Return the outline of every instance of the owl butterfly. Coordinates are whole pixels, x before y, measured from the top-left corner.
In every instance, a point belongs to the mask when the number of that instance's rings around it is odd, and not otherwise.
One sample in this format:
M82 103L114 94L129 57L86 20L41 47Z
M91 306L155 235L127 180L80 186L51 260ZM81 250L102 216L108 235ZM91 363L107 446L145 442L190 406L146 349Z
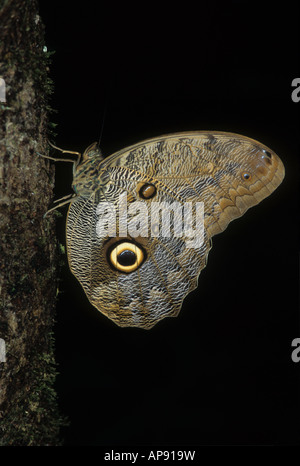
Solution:
M284 178L284 167L278 156L271 150L260 143L247 137L225 132L196 131L171 134L146 140L121 150L104 159L96 143L90 146L74 164L73 195L68 211L66 232L68 261L72 272L81 284L91 304L121 327L131 326L149 329L165 317L176 317L180 311L185 296L197 287L198 276L206 264L212 237L225 229L229 222L242 215L252 206L257 204L275 190ZM177 206L193 205L189 213L195 214L195 204L203 205L202 218L201 241L196 241L194 247L188 247L189 237L184 229L181 235L175 233L175 224L180 215L173 212L169 236L161 234L162 214L158 215L148 234L143 234L137 227L134 234L122 226L123 212L117 208L121 198L126 201L128 213L133 202L140 201L148 210L163 203L168 206L175 202ZM141 215L133 214L130 219L138 218L140 227L150 223L144 210ZM103 217L99 209L101 205L112 206ZM108 229L102 228L105 223Z

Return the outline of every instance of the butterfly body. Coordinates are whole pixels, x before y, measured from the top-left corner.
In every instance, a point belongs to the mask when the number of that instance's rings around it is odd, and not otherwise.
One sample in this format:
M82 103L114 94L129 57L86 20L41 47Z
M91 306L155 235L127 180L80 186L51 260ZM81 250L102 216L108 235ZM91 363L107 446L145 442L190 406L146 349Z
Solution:
M74 163L73 176L73 180L72 187L77 195L88 195L92 192L98 187L101 174L99 167L103 158L102 154L96 144L94 143L86 149L82 157L83 161L80 163Z
M200 131L171 134L146 140L122 150L104 159L95 144L88 148L74 171L73 188L77 195L70 205L67 220L67 249L70 268L83 287L90 302L101 312L121 326L134 326L149 329L163 318L178 315L185 296L196 288L199 274L205 266L211 245L211 238L225 229L230 221L242 215L250 207L258 203L276 189L284 177L284 167L278 156L267 147L249 138L231 133ZM191 212L194 216L198 204L202 204L203 224L196 242L192 244L185 228L178 232L176 228L184 218L185 206L191 206ZM157 210L163 205L169 208L165 218L171 219L169 235L163 235L163 214ZM142 212L133 211L128 215L120 206L120 198L129 211L137 204ZM105 204L107 212L101 215L101 207ZM103 229L103 218L108 224L108 230ZM124 228L124 219L129 221L129 227ZM109 228L115 227L114 234Z

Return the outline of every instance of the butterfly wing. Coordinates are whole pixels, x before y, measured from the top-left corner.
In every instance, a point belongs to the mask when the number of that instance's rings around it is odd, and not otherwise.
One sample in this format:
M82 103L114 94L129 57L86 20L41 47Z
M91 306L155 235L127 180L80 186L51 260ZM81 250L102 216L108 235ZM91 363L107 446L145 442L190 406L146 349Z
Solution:
M91 303L100 311L121 326L134 326L149 329L163 318L178 315L185 296L196 288L199 274L206 264L212 236L224 230L230 221L242 215L248 209L272 193L284 178L284 167L278 156L273 151L254 140L236 134L216 132L187 132L163 136L141 142L111 155L99 165L99 184L90 192L76 198L70 206L67 223L67 245L70 268L82 285ZM183 231L181 236L175 234L176 217L181 218L182 210L172 211L169 237L162 234L162 215L155 216L157 225L147 218L148 234L134 236L129 232L125 238L120 234L121 214L118 210L120 197L126 198L127 207L137 201L143 201L149 212L161 205L183 206L190 202L195 215L195 203L202 203L204 220L200 238L191 245L190 237ZM112 262L111 250L126 240L126 246L132 244L135 251L141 250L142 260L139 266L121 270ZM116 225L115 236L100 228L104 217L99 217L99 206L102 202L116 207L105 219L112 225L116 213ZM129 254L127 247L124 255ZM145 194L150 190L150 195Z

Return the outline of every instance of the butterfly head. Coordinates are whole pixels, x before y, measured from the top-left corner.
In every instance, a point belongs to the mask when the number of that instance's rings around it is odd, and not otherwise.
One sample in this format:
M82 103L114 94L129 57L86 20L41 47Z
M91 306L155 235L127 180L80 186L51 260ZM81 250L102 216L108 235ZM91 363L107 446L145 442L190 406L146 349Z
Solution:
M103 160L103 156L102 155L101 150L97 142L95 142L89 146L84 152L81 157L79 164L80 165L88 163L95 160L99 161Z

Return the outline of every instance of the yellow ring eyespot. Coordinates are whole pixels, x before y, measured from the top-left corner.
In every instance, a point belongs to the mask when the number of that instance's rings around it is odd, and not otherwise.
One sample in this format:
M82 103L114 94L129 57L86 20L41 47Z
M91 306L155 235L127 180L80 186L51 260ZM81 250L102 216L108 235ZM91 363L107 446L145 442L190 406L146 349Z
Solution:
M242 178L247 181L249 181L251 178L251 174L247 172L243 172L242 174Z
M144 183L140 188L138 192L140 197L143 199L149 199L153 198L156 194L157 190L155 186L153 184L149 183Z
M119 271L129 273L135 271L143 262L145 258L145 255L142 249L135 243L127 241L123 241L114 245L109 253L109 261L112 266Z

